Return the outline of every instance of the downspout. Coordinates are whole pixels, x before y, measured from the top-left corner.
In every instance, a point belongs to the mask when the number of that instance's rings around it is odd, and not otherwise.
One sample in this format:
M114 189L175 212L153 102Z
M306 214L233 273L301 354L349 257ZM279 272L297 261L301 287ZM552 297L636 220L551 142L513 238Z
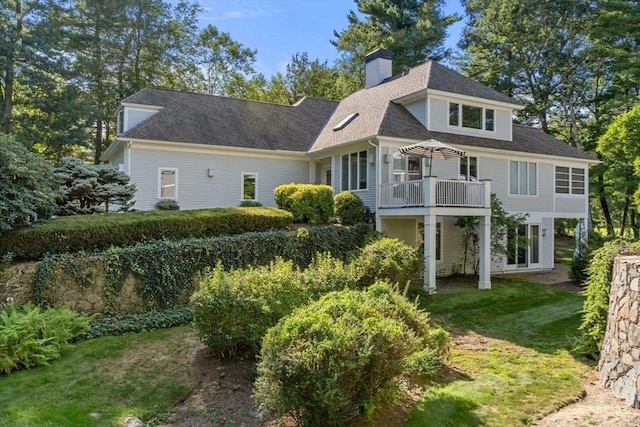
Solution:
M126 156L127 160L126 169L126 173L130 178L131 176L131 153L132 141L127 141L125 144L125 148L127 151Z

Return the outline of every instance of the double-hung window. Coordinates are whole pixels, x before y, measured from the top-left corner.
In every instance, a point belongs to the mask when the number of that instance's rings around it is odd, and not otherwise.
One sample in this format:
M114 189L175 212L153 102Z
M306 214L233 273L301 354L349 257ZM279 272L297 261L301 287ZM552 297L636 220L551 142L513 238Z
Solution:
M585 168L575 168L556 166L555 171L555 192L558 194L568 194L585 195Z
M341 160L341 190L362 190L367 188L367 178L368 174L367 157L367 150L363 151L342 155Z
M509 170L509 194L514 195L537 195L537 163L516 161L510 161Z
M169 199L178 200L178 168L159 168L158 173L158 199Z
M459 179L463 179L469 181L476 181L478 178L478 157L460 157L460 164Z

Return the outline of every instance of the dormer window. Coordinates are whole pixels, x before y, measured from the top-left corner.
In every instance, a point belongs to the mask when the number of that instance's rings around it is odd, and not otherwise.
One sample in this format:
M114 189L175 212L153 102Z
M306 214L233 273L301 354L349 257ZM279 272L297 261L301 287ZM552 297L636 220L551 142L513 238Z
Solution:
M494 131L495 114L494 110L481 107L449 102L449 125L451 126L490 131Z

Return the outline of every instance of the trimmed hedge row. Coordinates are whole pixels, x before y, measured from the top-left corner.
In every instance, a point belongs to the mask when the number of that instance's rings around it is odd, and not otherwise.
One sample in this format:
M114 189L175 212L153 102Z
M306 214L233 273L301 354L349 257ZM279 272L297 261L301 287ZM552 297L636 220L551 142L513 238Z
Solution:
M329 252L337 259L346 259L350 253L363 245L369 230L365 223L351 227L329 226L307 229L303 228L295 232L279 230L199 239L185 239L178 241L162 241L119 248L113 248L94 255L104 263L106 272L104 296L104 303L108 312L117 312L117 298L127 276L132 273L138 280L134 291L142 298L148 310L159 310L179 304L181 299L189 296L194 287L197 275L206 268L221 264L225 269L246 267L252 265L266 265L278 257L289 259L297 266L308 266L317 252ZM46 256L41 263L34 287L34 300L41 304L53 303L47 297L55 285L57 273L66 272L72 277L79 277L79 286L83 286L82 280L86 275L84 263L87 258L80 255L62 254Z
M32 226L16 230L0 237L0 247L4 253L12 253L16 259L31 260L41 259L44 253L89 252L114 246L124 246L166 238L180 239L224 235L283 228L291 224L293 218L290 213L274 208L250 207L248 208L222 208L181 211L156 211L115 214L102 214L64 217L40 221Z

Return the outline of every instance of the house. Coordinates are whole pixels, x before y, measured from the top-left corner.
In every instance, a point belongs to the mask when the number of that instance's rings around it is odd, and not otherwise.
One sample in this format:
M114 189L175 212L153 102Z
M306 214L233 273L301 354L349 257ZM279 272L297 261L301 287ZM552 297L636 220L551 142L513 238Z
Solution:
M117 109L118 138L105 152L102 158L127 173L137 186L136 208L149 211L159 199L177 199L182 209L237 205L244 200L254 200L273 207L273 189L289 181L330 184L336 193L346 189L357 193L375 214L377 229L414 245L425 244L425 287L434 289L437 276L455 273L463 268L462 231L454 224L461 215L479 217L479 288L490 288L490 272L553 269L554 220L573 217L584 223L588 217L588 166L595 161L588 153L563 143L537 129L512 124L512 112L524 108L520 103L431 60L400 75L391 76L391 52L379 49L366 56L366 87L339 102L306 98L291 106L148 88L122 100ZM508 235L514 242L512 253L505 257L490 256L490 193L495 193L508 213L527 213L526 224ZM458 159L438 160L399 155L399 148L432 138L463 150L466 155ZM527 236L527 247L517 247L517 236Z

